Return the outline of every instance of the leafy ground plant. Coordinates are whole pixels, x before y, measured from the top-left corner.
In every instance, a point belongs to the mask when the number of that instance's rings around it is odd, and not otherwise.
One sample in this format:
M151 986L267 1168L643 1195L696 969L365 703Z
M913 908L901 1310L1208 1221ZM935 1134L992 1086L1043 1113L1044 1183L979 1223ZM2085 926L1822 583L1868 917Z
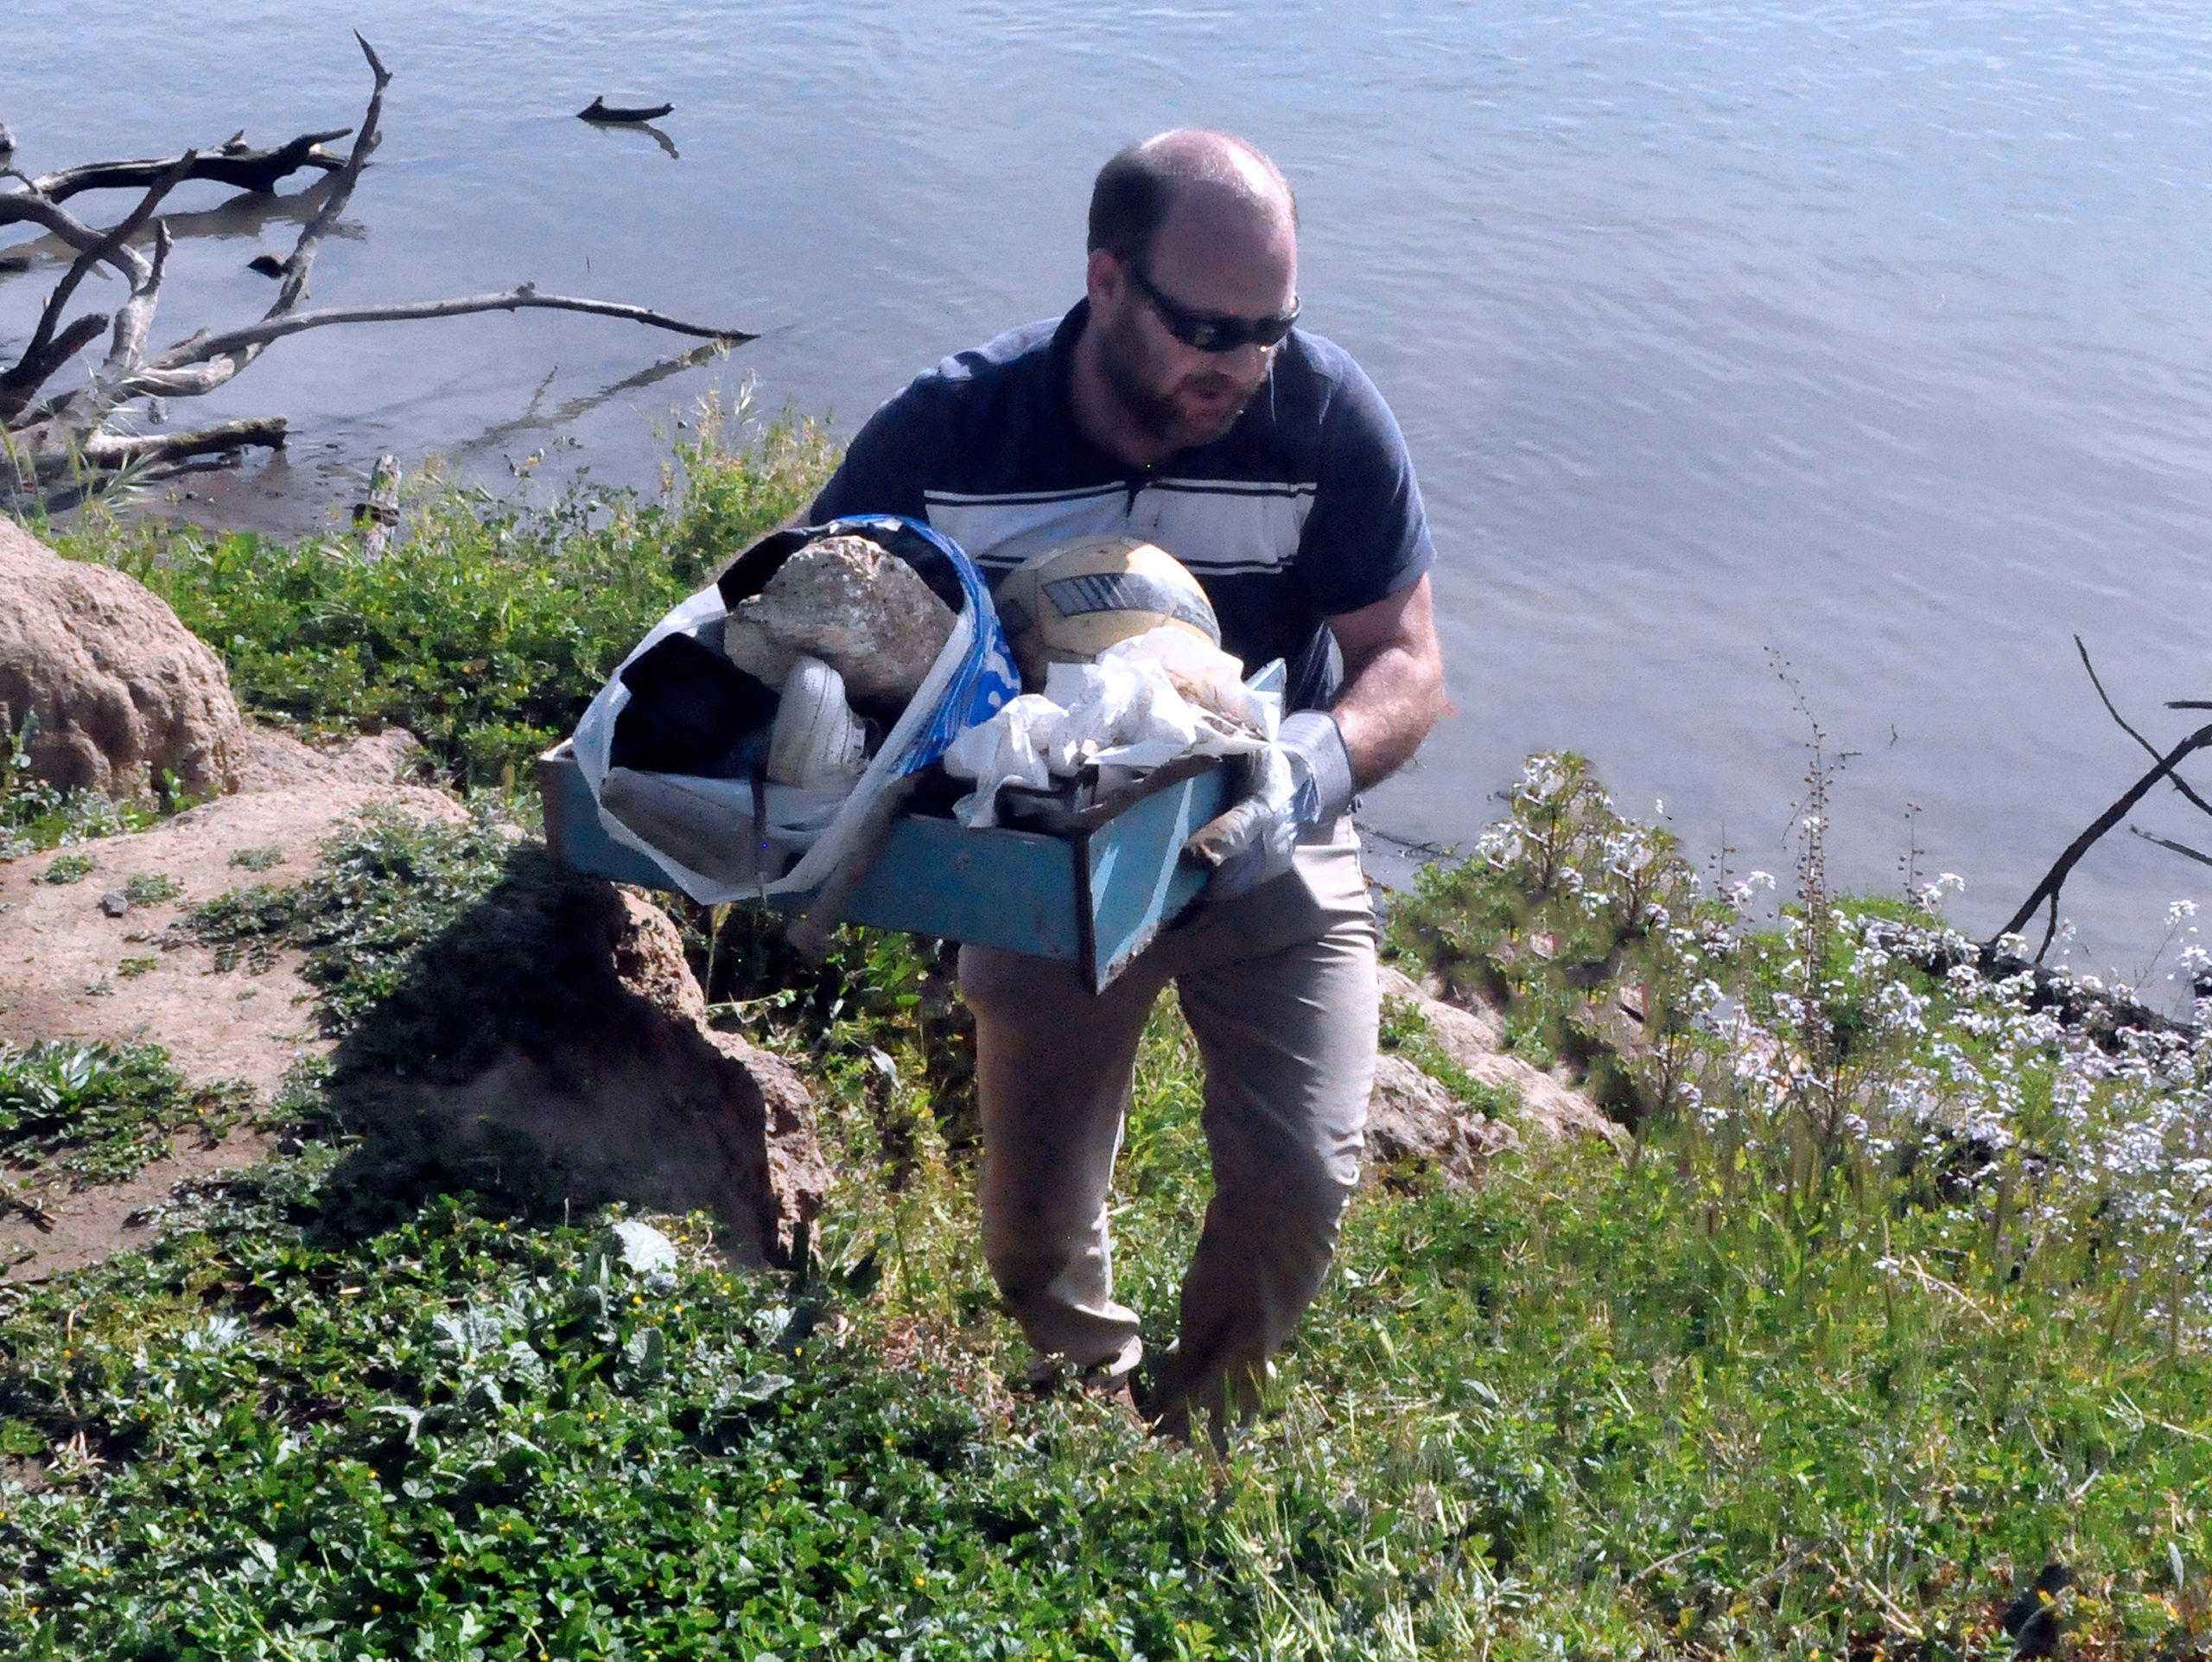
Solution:
M131 1176L167 1148L168 1137L188 1126L217 1137L242 1112L245 1095L229 1087L189 1090L158 1046L88 1045L63 1041L16 1048L0 1041L0 1157L19 1167L57 1162L79 1184L117 1181Z
M315 872L295 886L260 884L232 890L194 909L175 927L173 939L194 941L214 949L217 968L264 972L284 949L304 952L303 978L319 990L321 1025L333 1037L348 1030L365 1010L393 993L416 951L495 883L514 845L515 834L487 801L469 818L454 823L428 819L391 805L372 805L326 840Z
M32 777L29 770L29 717L13 731L0 729L0 860L13 860L36 852L143 828L158 818L158 809L151 803L116 803L97 791L86 788L63 789ZM73 862L86 860L81 854L60 857Z
M182 891L181 883L167 873L142 872L131 875L124 886L124 895L132 906L146 906L156 904L176 898Z

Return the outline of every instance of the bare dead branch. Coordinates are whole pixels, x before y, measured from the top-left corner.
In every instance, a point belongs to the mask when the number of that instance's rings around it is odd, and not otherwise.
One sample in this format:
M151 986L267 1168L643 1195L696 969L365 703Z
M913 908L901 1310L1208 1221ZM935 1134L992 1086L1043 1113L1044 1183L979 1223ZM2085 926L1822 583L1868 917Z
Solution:
M2056 931L2058 894L2071 870L2101 837L2120 823L2132 808L2163 779L2171 778L2174 767L2195 751L2212 745L2212 724L2192 733L2158 759L2158 764L2069 844L2026 901L1992 940L2018 933L2043 904L2049 903L2050 920L2034 961L2039 965Z
M305 135L276 152L249 151L239 136L207 156L191 152L161 162L102 163L35 181L11 172L29 191L0 190L0 226L26 221L42 226L76 257L45 308L32 346L0 384L0 454L17 494L59 482L81 487L86 470L164 462L256 445L281 446L286 428L282 419L232 422L171 436L139 436L111 426L121 407L139 396L194 397L212 392L236 377L276 340L339 323L427 320L500 310L558 309L619 318L724 345L754 340L753 333L689 322L644 307L590 298L541 294L528 282L504 292L412 302L302 310L319 244L336 229L381 135L381 115L391 74L369 41L355 32L374 83L359 129ZM321 170L322 181L283 201L296 215L315 206L287 259L276 268L280 290L263 318L240 328L198 333L150 357L146 346L174 239L170 219L156 220L151 257L131 246L166 191L192 177L226 178L262 189L236 169L265 165L270 183L302 166ZM65 307L86 272L105 262L130 282L130 297L113 314L111 348L86 385L34 409L29 401L41 385L110 322L103 317L62 323ZM98 232L39 191L66 193L145 182L148 193L136 210L109 232ZM351 131L357 133L350 153L340 162L319 146ZM210 169L210 158L232 169Z
M52 455L58 437L65 449L91 454L83 436L98 430L117 406L144 392L199 397L226 383L257 357L266 341L224 354L199 373L153 376L142 383L138 372L160 279L157 269L149 267L137 275L132 302L118 322L115 343L101 374L86 388L60 403L42 447ZM266 317L274 318L290 311L304 295L315 251L323 236L336 224L372 152L380 140L380 116L390 73L372 46L356 31L356 38L372 71L372 89L359 134L348 156L335 167L334 187L302 232L283 268L283 285ZM348 129L319 136L327 139L355 130Z
M154 254L142 279L134 284L131 297L118 315L113 341L95 381L104 389L114 385L140 364L174 239L165 220L158 224Z
M2122 717L2102 685L2079 634L2073 637L2079 655L2101 700L2113 718L2148 755L2156 759L2160 754L2152 742ZM2177 774L2170 776L2175 789L2202 811L2212 816L2212 806ZM2198 705L2169 704L2168 708L2195 708Z
M235 139L214 150L193 154L188 175L262 194L270 193L280 181L306 168L334 172L344 165L343 160L321 147L353 131L350 128L302 135L273 150L255 150ZM32 190L56 204L86 190L146 188L175 167L181 157L85 163L31 180Z
M91 313L78 317L44 343L28 352L6 373L0 373L0 423L16 415L28 405L41 385L108 328L111 320L109 313Z
M620 302L542 294L527 283L506 292L431 301L329 309L274 317L234 329L196 335L149 360L133 379L133 393L179 392L181 385L169 379L174 373L228 360L294 334L338 324L428 320L494 311L538 309L567 310L623 319L687 335L734 344L759 338L753 334L682 321L647 309Z
M188 150L149 185L137 206L92 246L82 251L50 295L29 345L16 364L0 376L0 423L19 413L48 378L108 322L104 314L87 333L82 318L69 331L77 342L68 352L55 353L55 334L62 314L86 272L126 245L163 199L183 179L195 156Z
M339 220L371 155L381 142L380 117L391 73L369 42L356 29L355 37L372 73L372 91L355 142L336 176L334 188L318 213L303 229L284 265L284 275L279 295L265 316L273 317L292 311L306 294L309 272L321 240Z
M2132 825L2128 829L2134 835L2157 845L2209 866L2212 866L2212 856L2178 842L2161 837Z
M0 226L25 222L36 223L79 252L101 242L102 233L53 202L23 192L0 193Z

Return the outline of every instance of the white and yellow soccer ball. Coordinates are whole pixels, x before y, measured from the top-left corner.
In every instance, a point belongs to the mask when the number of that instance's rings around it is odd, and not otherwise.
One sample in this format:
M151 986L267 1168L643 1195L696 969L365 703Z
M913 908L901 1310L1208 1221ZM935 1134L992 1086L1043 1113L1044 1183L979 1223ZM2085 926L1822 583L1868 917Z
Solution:
M1219 623L1203 589L1187 568L1164 550L1135 536L1124 534L1075 539L1041 551L1016 568L997 587L993 598L1027 690L1042 690L1048 664L1091 662L1108 647L1162 626L1183 629L1217 649L1221 643Z

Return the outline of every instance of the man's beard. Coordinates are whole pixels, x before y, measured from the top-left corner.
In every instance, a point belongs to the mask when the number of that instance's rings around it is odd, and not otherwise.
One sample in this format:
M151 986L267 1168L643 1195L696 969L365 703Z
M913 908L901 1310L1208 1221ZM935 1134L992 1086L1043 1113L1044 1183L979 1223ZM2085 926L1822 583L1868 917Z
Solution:
M1186 391L1235 387L1232 379L1217 372L1200 372L1185 376L1162 391L1146 378L1141 366L1141 349L1128 338L1128 330L1108 330L1100 338L1099 367L1109 389L1135 423L1150 436L1179 449L1196 448L1222 437L1234 426L1266 378L1244 389L1218 414L1197 418L1185 414L1177 395Z

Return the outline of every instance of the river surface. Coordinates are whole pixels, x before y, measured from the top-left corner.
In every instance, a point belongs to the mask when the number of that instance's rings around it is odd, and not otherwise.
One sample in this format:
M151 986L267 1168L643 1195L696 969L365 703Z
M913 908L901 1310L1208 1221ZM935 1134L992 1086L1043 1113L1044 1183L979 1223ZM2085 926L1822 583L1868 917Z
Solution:
M29 169L248 135L260 143L357 119L369 80L349 33L360 26L394 69L382 150L315 275L317 302L404 299L537 283L764 333L727 360L634 381L682 344L626 324L542 314L328 332L285 341L197 415L288 414L289 455L227 481L200 478L193 509L308 525L356 495L369 457L442 453L498 483L526 455L650 486L678 413L757 374L763 406L829 414L842 431L935 358L1075 298L1090 175L1121 142L1181 122L1230 127L1274 154L1301 193L1306 321L1357 354L1398 411L1421 472L1441 557L1436 578L1457 713L1369 806L1377 827L1417 844L1471 838L1530 749L1585 752L1631 813L1663 813L1694 856L1788 875L1811 714L1848 762L1833 803L1833 876L1859 888L1892 888L1902 859L1967 878L1951 914L1976 932L1993 927L2146 761L2101 709L2075 653L2079 633L2122 711L2162 746L2206 718L2161 703L2212 695L2212 14L2196 3L2029 0L1202 5L880 3L397 5L385 0L192 11L86 0L13 0L0 16L0 110ZM2133 977L2152 965L2171 901L2212 895L2212 871L2119 829L2069 887L2076 964ZM257 314L272 290L245 264L296 234L282 209L194 219L172 264L158 335ZM596 94L677 105L655 133L594 130L572 114ZM2168 792L2146 799L2131 825L2212 849L2212 823ZM54 268L0 279L0 339L22 337ZM226 193L194 185L176 206L215 210Z

